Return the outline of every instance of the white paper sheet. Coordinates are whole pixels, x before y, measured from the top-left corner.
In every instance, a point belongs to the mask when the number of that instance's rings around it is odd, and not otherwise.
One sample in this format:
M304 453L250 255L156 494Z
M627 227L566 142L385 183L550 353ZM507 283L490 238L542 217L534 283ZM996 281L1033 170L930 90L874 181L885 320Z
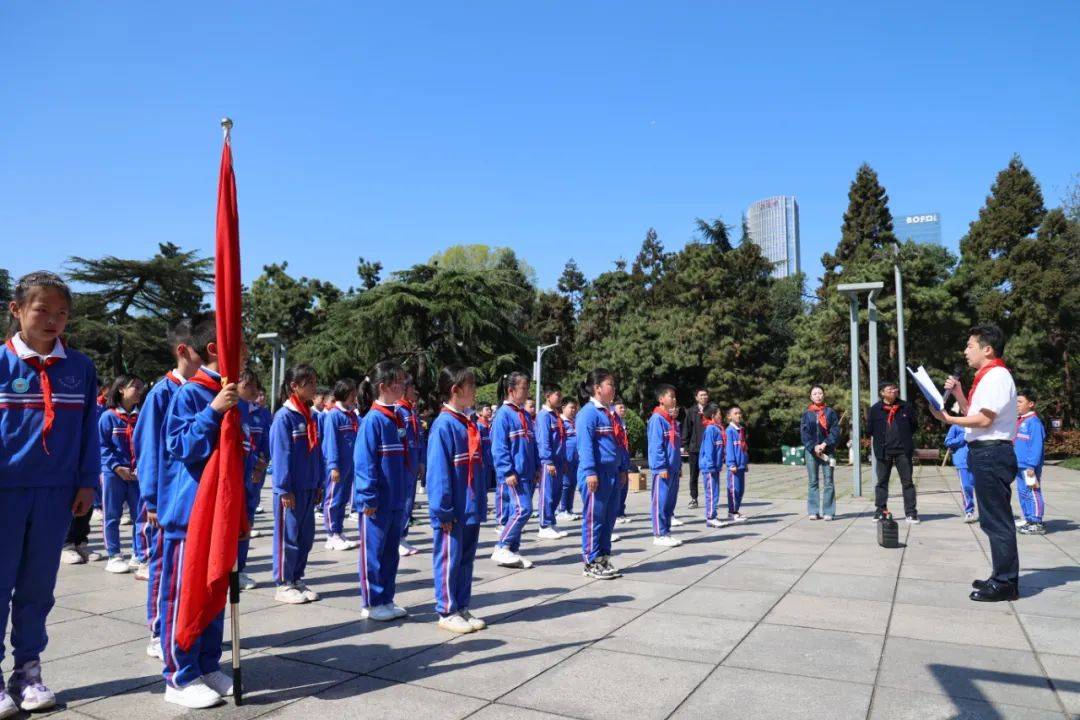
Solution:
M911 376L924 396L934 409L941 410L944 408L944 400L935 384L926 371L924 367L920 365L916 371L907 366L907 371Z

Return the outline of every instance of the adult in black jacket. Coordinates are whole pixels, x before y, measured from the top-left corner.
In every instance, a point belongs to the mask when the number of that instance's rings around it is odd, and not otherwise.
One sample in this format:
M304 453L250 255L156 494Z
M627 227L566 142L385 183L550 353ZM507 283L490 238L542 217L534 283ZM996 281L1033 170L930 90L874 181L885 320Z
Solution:
M690 493L691 497L688 508L698 508L699 460L699 452L704 431L703 416L703 410L709 401L709 395L706 389L700 388L695 393L696 405L685 408L682 424L682 446L688 452L690 469Z
M834 410L825 404L825 394L822 386L813 386L810 395L811 402L801 417L800 434L804 447L808 476L808 515L811 520L825 519L830 522L835 515L835 494L833 460L840 436L839 418ZM823 498L819 496L820 470L824 472L824 485Z
M891 381L881 385L880 393L882 400L871 407L868 416L869 431L872 441L872 449L877 462L877 482L875 490L876 519L880 519L887 507L889 477L893 466L897 468L902 486L905 514L909 523L919 523L916 505L916 492L912 478L912 459L914 452L914 435L917 425L914 408L898 399L898 386Z

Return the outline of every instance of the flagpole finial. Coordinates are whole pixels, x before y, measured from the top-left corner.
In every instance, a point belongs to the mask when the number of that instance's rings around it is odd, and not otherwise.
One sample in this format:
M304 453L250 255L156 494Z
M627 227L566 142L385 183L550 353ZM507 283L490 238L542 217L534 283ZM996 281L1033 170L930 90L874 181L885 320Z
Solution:
M233 122L230 118L226 117L221 120L221 126L223 130L224 137L225 141L230 139L231 130L233 126Z

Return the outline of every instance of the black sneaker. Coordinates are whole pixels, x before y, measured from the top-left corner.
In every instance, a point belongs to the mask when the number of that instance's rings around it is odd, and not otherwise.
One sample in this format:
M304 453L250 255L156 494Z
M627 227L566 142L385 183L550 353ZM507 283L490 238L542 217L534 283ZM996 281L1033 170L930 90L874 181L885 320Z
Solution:
M889 515L888 510L876 509L873 517L873 521L878 522L880 521Z
M688 503L688 509L694 509L699 507L698 499L694 498L691 498Z
M617 578L622 576L622 573L619 571L612 565L608 556L604 556L598 561L604 572L608 574L612 578Z
M583 572L584 576L596 579L613 579L613 578L598 561L596 561L585 565Z
M1043 523L1026 523L1026 524L1018 528L1017 533L1025 535L1045 535L1046 532Z
M917 513L914 513L907 515L906 520L909 524L919 524L920 520Z

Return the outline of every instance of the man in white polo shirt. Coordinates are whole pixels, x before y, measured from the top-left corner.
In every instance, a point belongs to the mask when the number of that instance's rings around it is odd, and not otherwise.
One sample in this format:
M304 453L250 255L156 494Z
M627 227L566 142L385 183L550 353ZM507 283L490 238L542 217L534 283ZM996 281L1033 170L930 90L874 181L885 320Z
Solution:
M993 569L988 580L974 580L970 600L992 602L1019 599L1019 561L1011 501L1012 483L1016 475L1017 465L1012 443L1016 431L1017 395L1013 377L1001 359L1005 342L1003 332L993 324L972 327L964 353L968 364L977 371L971 389L965 397L959 379L950 378L944 388L956 398L962 416L952 416L939 411L932 412L942 422L964 427L969 450L968 464L974 478L980 526L989 539Z

